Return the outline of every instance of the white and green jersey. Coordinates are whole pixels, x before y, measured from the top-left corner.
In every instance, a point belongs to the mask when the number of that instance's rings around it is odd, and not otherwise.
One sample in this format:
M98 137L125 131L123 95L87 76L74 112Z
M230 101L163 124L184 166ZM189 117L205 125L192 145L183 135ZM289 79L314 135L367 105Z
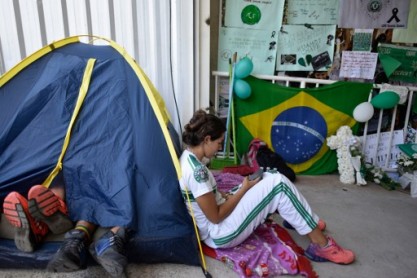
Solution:
M181 191L188 209L191 214L188 202L187 193L191 203L192 211L196 220L199 229L201 240L205 240L208 236L209 232L209 221L200 208L195 199L209 192L213 192L215 194L217 205L222 204L225 200L217 189L217 184L213 175L205 165L197 159L197 158L193 153L186 149L180 157L180 163L182 171L182 175L180 182Z
M237 245L244 241L270 214L278 211L283 219L287 220L297 231L299 234L304 235L310 232L317 226L319 217L313 213L309 205L305 199L293 184L284 176L279 173L263 173L263 179L249 190L244 195L230 215L221 222L217 224L211 223L204 214L196 201L197 198L212 191L215 195L218 206L226 201L217 190L217 184L212 174L205 165L200 162L190 151L185 150L180 158L180 162L182 170L182 176L180 180L180 185L187 207L189 208L186 191L187 190L194 216L199 229L200 237L207 245L213 248L226 247L232 247Z

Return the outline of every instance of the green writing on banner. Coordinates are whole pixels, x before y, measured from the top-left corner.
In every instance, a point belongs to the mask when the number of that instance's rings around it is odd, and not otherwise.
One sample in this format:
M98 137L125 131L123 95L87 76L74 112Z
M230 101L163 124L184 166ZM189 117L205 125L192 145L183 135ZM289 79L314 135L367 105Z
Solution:
M390 68L392 69L395 62L395 70L388 76L390 80L399 81L410 83L417 83L417 48L413 47L399 46L387 44L378 44L378 50L379 58L381 62L382 66L386 72L390 72Z

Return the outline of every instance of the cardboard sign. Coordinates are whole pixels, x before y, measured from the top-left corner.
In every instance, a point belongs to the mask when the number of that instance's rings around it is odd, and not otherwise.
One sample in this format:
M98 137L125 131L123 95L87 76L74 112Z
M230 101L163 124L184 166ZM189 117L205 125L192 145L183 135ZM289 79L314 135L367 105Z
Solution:
M266 31L266 30L243 29L239 28L231 28L221 27L219 34L218 68L221 71L229 71L229 60L236 51L238 60L246 56L252 60L254 67L251 74L253 75L257 74L272 75L274 74L274 70L277 50L276 51L276 46L278 38L278 32L273 30Z
M336 27L336 25L307 25L283 25L281 31L280 29L277 45L277 57L276 70L281 71L312 71L314 68L313 61L313 57L315 57L315 67L321 70L326 70L325 66L329 65L327 59L332 60L334 49L334 42Z

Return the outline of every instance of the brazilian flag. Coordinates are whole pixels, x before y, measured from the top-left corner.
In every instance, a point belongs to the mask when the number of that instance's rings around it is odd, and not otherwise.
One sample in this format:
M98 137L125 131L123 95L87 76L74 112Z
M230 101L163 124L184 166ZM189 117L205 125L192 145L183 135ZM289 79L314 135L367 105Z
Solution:
M360 125L353 119L353 110L358 104L367 101L373 85L368 83L346 82L342 81L316 88L294 88L282 86L250 76L244 80L251 86L252 92L248 99L234 98L236 127L236 147L239 154L247 153L250 142L253 138L259 138L266 142L270 148L283 157L292 169L297 173L315 175L330 173L337 170L337 161L336 152L329 149L326 138L337 133L338 128L344 125L350 126L355 135Z

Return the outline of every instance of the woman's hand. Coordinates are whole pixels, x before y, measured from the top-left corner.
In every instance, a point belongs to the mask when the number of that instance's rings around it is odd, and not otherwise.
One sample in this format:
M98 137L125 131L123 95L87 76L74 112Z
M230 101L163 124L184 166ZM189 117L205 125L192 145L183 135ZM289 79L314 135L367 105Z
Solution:
M261 177L259 177L256 179L251 181L248 177L245 177L242 183L242 187L245 187L248 191L251 188L260 181Z
M251 188L257 183L259 182L260 178L250 181L246 176L242 183L242 187L234 194L228 196L227 201L220 205L217 205L215 198L214 192L209 192L195 199L198 204L210 222L217 224L226 218L232 212L246 192Z

